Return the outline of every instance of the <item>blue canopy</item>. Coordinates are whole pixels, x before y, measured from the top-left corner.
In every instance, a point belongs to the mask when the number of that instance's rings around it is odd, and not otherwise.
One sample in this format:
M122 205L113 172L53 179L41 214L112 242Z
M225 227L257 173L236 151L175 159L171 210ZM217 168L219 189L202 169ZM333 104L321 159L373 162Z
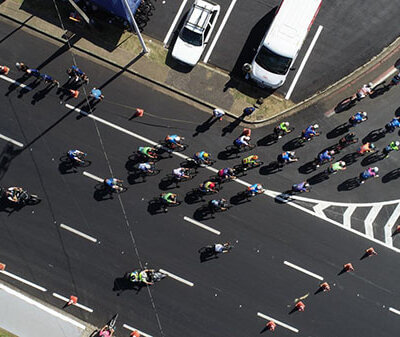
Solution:
M125 0L90 0L95 3L99 6L115 15L120 17L129 21L131 21L131 20L128 9L126 7ZM131 10L134 15L136 11L140 4L142 0L126 0L126 1L131 9Z

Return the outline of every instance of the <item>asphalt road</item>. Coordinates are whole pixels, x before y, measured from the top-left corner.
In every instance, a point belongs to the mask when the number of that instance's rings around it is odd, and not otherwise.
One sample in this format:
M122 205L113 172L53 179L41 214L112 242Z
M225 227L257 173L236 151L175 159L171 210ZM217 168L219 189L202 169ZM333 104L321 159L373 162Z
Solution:
M354 3L346 1L323 1L320 11L307 37L295 63L294 67L298 69L319 25L323 25L323 30L316 44L293 92L291 99L298 102L329 86L364 64L380 52L398 37L399 29L396 23L397 13L397 4L389 0L371 2ZM268 27L272 21L276 7L280 4L279 0L260 1L256 0L249 0L236 2L209 60L211 64L233 73L240 74L243 63L251 61ZM182 2L178 1L157 1L155 4L156 10L145 28L144 32L156 39L163 41ZM213 33L214 37L231 2L230 0L218 0L221 7L221 14ZM286 83L279 89L279 93L286 95L297 71L289 73ZM187 1L180 20L181 25L193 1Z
M184 220L184 215L194 219L202 202L186 202L164 214L151 215L148 210L148 202L160 193L160 181L184 160L178 157L163 159L156 165L162 172L144 182L130 180L129 157L142 143L135 134L157 141L172 132L184 135L189 146L186 155L207 148L215 158L242 130L226 121L214 123L209 129L197 128L209 118L208 114L108 68L65 51L61 47L19 30L4 39L16 27L0 22L0 64L12 64L20 59L32 67L38 67L63 82L67 80L65 70L74 60L90 77L90 85L102 88L106 100L97 105L92 114L134 132L133 136L67 109L54 90L32 105L33 97L45 86L40 85L30 92L24 92L2 79L0 83L2 118L0 133L27 145L22 151L1 140L1 186L21 186L43 198L41 204L12 211L3 205L0 215L2 238L0 261L7 264L7 270L47 288L49 292L41 293L2 276L6 280L51 303L61 307L63 303L51 296L52 291L65 296L78 295L79 302L94 309L92 314L71 306L67 311L100 326L116 312L120 313L119 324L127 323L153 336L258 335L267 322L257 317L258 311L299 329L299 336L394 336L398 327L399 317L388 311L388 307L399 308L397 253L295 208L263 195L237 205L214 219L197 219L222 232L219 237ZM324 148L339 138L326 139L327 133L348 119L352 110L326 119L320 105L291 117L296 133L312 121L320 124L323 135L296 151L302 160L270 175L265 167L295 135L291 135L270 146L259 146L256 151L266 164L259 170L253 170L241 179L247 182L260 182L270 190L283 192L293 183L313 176L315 172L303 175L298 169ZM350 191L337 191L338 185L363 170L359 159L345 171L313 185L308 197L322 200L348 202L371 202L396 199L397 179L385 184L380 177ZM151 288L118 290L112 289L124 273L147 263L149 267L162 268L195 284L192 288L169 277ZM393 117L396 109L398 88L393 88L383 96L362 101L356 108L370 111L370 119L355 130L361 138ZM84 170L100 177L114 176L124 179L128 185L128 192L107 200L100 200L96 191L97 182L83 175ZM73 174L60 170L60 159L69 148L78 148L87 152L92 165ZM232 252L201 264L197 250L205 245L229 240L235 246ZM331 292L314 294L321 281L283 265L283 261L289 261L323 277L331 286ZM201 168L196 178L172 190L182 198L213 173ZM231 198L246 187L234 182L222 185L221 197ZM382 177L398 166L398 155L394 154L379 164ZM98 239L93 243L60 228L60 224L65 224ZM306 296L306 312L289 314L296 298ZM253 130L253 143L271 132L271 126ZM365 249L373 244L379 256L360 260ZM346 262L353 262L355 273L338 274ZM217 160L216 168L236 164L240 159ZM137 106L146 109L142 119L130 119ZM67 102L82 108L85 103L83 89L79 98ZM392 134L376 142L378 147L399 136ZM294 333L278 326L278 336L290 336ZM13 68L8 76L13 79L22 78ZM355 150L354 146L340 153L345 156ZM234 129L222 136L225 127ZM32 87L33 78L23 82ZM394 245L399 248L399 238L394 238Z

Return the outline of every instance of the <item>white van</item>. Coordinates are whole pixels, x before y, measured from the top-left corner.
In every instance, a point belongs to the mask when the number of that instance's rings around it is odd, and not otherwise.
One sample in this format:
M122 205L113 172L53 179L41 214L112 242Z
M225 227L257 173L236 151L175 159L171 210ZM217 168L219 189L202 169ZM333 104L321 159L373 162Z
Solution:
M274 19L261 44L258 49L257 53L251 64L250 76L259 86L263 87L278 88L285 82L288 72L294 62L322 4L322 0L282 0Z

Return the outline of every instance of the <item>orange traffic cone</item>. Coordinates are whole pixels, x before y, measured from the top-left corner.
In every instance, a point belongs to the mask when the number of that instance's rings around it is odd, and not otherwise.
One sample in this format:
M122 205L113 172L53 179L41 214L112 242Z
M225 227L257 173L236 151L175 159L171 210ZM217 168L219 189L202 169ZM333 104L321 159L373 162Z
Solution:
M343 268L344 270L344 271L348 272L350 271L354 271L354 269L351 263L346 263L348 264L345 264Z
M371 247L366 250L366 255L368 256L377 255L377 252L373 249L375 248Z
M295 308L299 311L304 311L305 309L305 304L301 301L300 301L296 303Z
M330 287L328 283L326 282L325 282L321 284L320 287L322 291L330 291Z
M144 110L139 108L136 109L135 117L142 117L144 114Z
M78 90L74 90L70 89L69 91L72 97L74 98L78 98L79 94L79 91Z
M270 321L266 324L266 328L271 331L274 331L276 327L276 323L272 322L274 321Z
M76 296L71 295L70 298L69 302L68 300L67 306L69 306L77 303L78 299Z
M1 263L0 264L0 270L5 270L6 266L5 264Z
M141 336L139 332L137 330L133 331L130 335L132 337L140 337Z

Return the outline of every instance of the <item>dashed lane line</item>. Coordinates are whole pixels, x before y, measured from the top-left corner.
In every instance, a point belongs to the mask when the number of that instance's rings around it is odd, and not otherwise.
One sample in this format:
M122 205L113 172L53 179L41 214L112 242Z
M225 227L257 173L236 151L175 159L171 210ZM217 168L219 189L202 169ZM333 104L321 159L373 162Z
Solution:
M3 270L1 270L0 273L14 279L27 285L34 288L39 290L46 293L47 289L36 284L20 277L7 271Z
M0 138L17 146L22 148L23 147L25 146L21 143L17 141L2 134L0 134Z
M85 176L86 176L94 180L99 182L103 182L104 180L104 179L97 176L86 171L85 170L82 174Z
M400 310L395 309L391 307L390 306L388 310L398 315L400 315Z
M166 35L163 42L164 47L166 47L174 29L180 17L187 2L187 0L183 0L179 9Z
M184 216L184 220L204 229L213 233L220 236L221 232L213 228L203 224L202 223L190 218L186 216Z
M195 286L193 285L195 284L182 278L165 270L161 269L159 271L174 279L191 287Z
M272 321L278 325L279 325L293 332L298 333L299 331L298 329L280 321L273 318L262 313L258 312L257 315L257 316L267 320L270 321Z
M321 281L324 279L323 277L307 270L292 263L287 261L282 262L289 267L290 267L303 273L310 276L315 278Z
M4 75L0 75L0 78L8 82L16 85L24 89L31 91L32 89L32 88L24 84L19 82Z
M148 337L152 337L151 335L147 334L140 330L126 324L123 324L123 328L124 328L131 331L137 331L140 335L141 336Z
M73 305L86 311L92 313L93 311L94 310L90 308L79 303L75 303L71 305ZM70 299L56 293L53 293L52 295L57 298L65 302L69 302Z
M84 233L73 228L64 224L60 224L60 228L62 228L81 237L92 242L96 243L97 241L97 239Z

